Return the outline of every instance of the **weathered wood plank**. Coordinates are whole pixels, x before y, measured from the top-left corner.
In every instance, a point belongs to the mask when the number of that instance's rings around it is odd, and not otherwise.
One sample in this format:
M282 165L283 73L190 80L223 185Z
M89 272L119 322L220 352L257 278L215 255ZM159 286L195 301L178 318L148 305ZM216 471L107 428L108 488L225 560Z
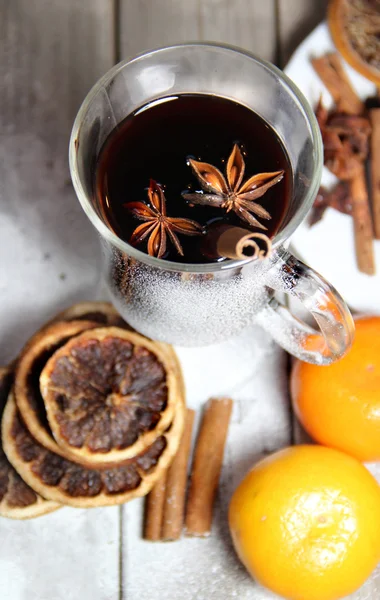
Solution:
M78 509L65 507L54 513L29 521L13 521L5 519L0 520L1 543L0 549L1 600L76 600L119 600L118 531L118 508Z
M67 149L71 126L80 103L91 85L113 62L113 23L112 2L103 0L10 0L0 0L0 79L2 83L0 105L0 337L0 364L12 359L30 334L55 311L75 299L94 297L99 277L97 267L98 241L76 199L69 179ZM79 510L66 508L34 521L20 522L0 519L0 575L2 600L77 599L116 600L119 596L119 508Z
M120 4L119 32L120 50L120 58L127 58L146 50L157 47L190 40L197 41L201 38L201 26L198 2L190 2L186 0L138 0L119 0Z
M293 52L300 43L325 17L327 9L328 0L277 0L278 6L278 32L279 58L280 66L284 67Z
M275 4L274 0L268 0L261 2L254 0L203 0L200 4L200 20L202 27L201 34L203 39L239 46L256 54L260 57L268 60L275 61L276 45Z
M99 251L96 237L75 196L70 181L67 156L69 135L77 109L90 87L113 64L113 17L111 1L43 0L2 0L0 24L0 79L2 83L0 106L0 199L1 205L0 228L0 263L1 316L0 327L0 364L12 359L29 335L52 313L78 298L94 297L99 277L97 266Z
M191 2L184 0L120 0L121 9L120 24L120 48L122 57L130 56L151 48L180 42L205 40L230 44L240 46L268 60L274 60L276 51L275 0L260 2L256 0L202 0Z

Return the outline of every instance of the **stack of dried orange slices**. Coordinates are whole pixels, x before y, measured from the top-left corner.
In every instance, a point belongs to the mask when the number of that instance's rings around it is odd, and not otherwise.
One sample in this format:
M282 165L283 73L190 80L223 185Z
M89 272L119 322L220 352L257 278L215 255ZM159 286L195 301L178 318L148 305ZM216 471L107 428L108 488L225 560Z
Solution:
M170 346L149 340L131 331L114 309L106 303L83 303L68 309L46 325L30 339L13 367L0 370L0 415L2 422L0 442L0 515L20 519L39 516L65 505L77 507L90 507L120 504L147 494L170 464L177 451L183 431L185 408L183 379L177 357Z

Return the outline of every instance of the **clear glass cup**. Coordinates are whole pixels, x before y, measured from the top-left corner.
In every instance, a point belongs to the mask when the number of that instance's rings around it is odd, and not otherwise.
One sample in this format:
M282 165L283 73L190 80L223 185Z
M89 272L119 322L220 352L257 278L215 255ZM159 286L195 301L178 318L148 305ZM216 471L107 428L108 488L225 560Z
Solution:
M240 49L210 44L185 44L151 51L117 65L98 81L85 99L74 123L69 151L72 180L81 205L100 235L104 257L104 273L112 301L121 314L136 330L154 339L185 346L215 343L235 335L254 321L270 333L277 342L296 357L313 363L328 364L343 356L352 343L354 327L351 315L345 303L332 286L313 270L291 255L286 248L290 237L311 207L319 186L322 166L322 145L318 126L310 106L295 85L277 68ZM113 129L129 114L151 101L183 93L199 93L216 95L239 102L258 114L277 132L287 150L293 171L293 196L285 219L273 242L272 256L264 260L228 260L222 263L202 264L181 264L152 257L118 238L104 220L94 192L94 172L98 156L104 142ZM275 297L276 290L298 298L314 317L319 327L314 329L294 317Z

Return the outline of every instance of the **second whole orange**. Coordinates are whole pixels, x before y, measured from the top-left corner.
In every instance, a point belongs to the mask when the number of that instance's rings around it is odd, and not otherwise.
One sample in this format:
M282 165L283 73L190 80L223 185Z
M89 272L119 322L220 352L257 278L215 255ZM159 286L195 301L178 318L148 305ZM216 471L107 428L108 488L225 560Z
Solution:
M231 533L236 551L248 570L259 583L288 600L337 600L350 594L361 586L376 566L380 558L380 488L375 479L359 461L339 451L320 446L305 446L286 448L261 461L252 469L234 492L229 509L229 520Z
M363 317L355 320L356 332L352 349L339 361L327 366L319 366L296 361L291 372L291 393L294 409L302 425L312 438L321 444L344 451L362 461L380 461L380 317Z

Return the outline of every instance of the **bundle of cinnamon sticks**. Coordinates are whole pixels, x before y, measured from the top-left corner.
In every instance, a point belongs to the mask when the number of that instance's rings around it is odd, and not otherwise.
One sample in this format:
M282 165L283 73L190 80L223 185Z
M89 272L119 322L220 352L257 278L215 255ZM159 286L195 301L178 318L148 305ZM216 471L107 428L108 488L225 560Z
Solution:
M195 414L193 410L187 409L185 428L178 452L171 466L147 497L145 511L144 538L151 541L168 541L180 539L184 525L187 536L209 536L211 529L214 505L223 459L223 455L232 409L232 400L228 398L212 399L208 402L204 411L194 451L189 488L188 491L188 466L191 448L192 434Z
M324 165L341 180L330 192L321 187L315 202L310 221L311 226L321 219L326 208L331 207L353 216L357 263L360 271L369 275L375 274L374 247L374 237L380 240L380 101L379 107L367 109L353 88L343 67L339 57L336 53L331 53L312 60L312 65L334 100L335 105L330 112L324 107L321 100L316 109L316 116L321 130L324 146ZM370 161L370 182L367 181L366 168L368 160Z

